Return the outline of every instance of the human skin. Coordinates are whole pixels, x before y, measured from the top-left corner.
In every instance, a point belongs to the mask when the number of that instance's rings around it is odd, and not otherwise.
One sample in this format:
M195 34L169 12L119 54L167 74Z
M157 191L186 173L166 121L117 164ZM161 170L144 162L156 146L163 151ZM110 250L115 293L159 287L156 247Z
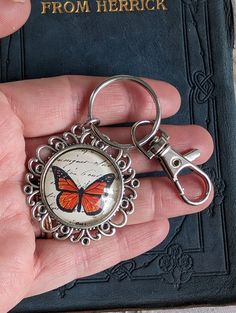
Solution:
M174 186L168 178L142 178L136 204L136 212L129 218L128 226L118 231L113 237L105 238L86 247L68 242L60 242L40 239L40 230L31 220L30 211L26 204L22 188L24 181L26 160L34 155L37 146L46 142L46 137L68 130L73 123L86 120L88 98L92 91L104 78L79 76L65 76L59 77L0 84L0 187L0 311L5 313L26 297L49 291L77 278L84 277L106 269L124 260L132 258L158 245L167 236L169 229L168 218L199 212L209 205L213 197L213 192L205 204L198 207L189 206L181 200ZM96 116L101 117L102 125L146 119L153 119L155 115L154 108L144 90L139 90L132 84L115 84L103 91L96 103ZM162 126L171 137L170 143L182 153L193 149L200 149L201 155L195 164L201 164L208 160L213 150L213 142L207 131L197 126ZM3 37L12 33L25 23L30 13L30 2L26 0L0 0L0 36ZM180 106L180 95L174 87L165 82L146 80L158 94L161 104L163 118L176 114ZM147 172L159 169L158 162L145 159L138 151L132 151L133 167L139 172ZM184 176L183 181L186 185L187 192L193 197L199 195L199 183L191 176ZM118 141L125 141L130 132L129 128L111 130L106 127L102 130Z

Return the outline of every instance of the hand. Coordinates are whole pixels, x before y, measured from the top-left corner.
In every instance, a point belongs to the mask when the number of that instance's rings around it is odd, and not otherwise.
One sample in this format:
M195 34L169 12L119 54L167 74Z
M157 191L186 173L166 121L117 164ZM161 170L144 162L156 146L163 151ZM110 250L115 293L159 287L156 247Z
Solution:
M168 234L169 227L168 218L198 212L202 210L209 205L213 194L205 205L196 208L187 205L180 198L175 188L168 178L142 178L136 202L136 210L129 220L129 225L122 229L118 230L115 236L109 238L103 237L101 241L91 243L90 247L83 247L79 244L49 240L36 239L40 234L39 229L32 223L29 208L26 204L22 188L24 181L26 159L34 156L36 147L46 142L48 136L65 131L70 128L73 123L86 120L88 98L92 91L104 78L75 76L60 77L10 83L0 85L0 106L1 110L0 121L0 230L0 245L1 249L0 260L0 312L7 312L21 300L26 297L49 291L77 278L90 275L110 267L121 261L132 258L158 245ZM154 107L146 93L128 84L115 84L103 91L96 103L95 115L101 117L103 125L128 121L154 118ZM171 143L177 150L184 152L197 147L201 152L201 156L196 163L203 163L212 155L213 145L210 135L203 129L197 126L162 126L171 137ZM1 11L0 13L1 37L21 26L28 16L30 7L28 1L21 3L14 3L7 0L0 0ZM175 88L164 82L147 80L158 94L161 102L163 117L171 116L178 111L180 104L180 96ZM145 172L157 170L157 162L147 160L138 151L132 152L133 166L138 172ZM104 132L119 142L126 141L130 132L130 128L108 130L104 128ZM187 186L187 192L195 197L199 186L188 176L183 178ZM128 94L128 89L132 92L133 102ZM8 20L2 18L10 13Z

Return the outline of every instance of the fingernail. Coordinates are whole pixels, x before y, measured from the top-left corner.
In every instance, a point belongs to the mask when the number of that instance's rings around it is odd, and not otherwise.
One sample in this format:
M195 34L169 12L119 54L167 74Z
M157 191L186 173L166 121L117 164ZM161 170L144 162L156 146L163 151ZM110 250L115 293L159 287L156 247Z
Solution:
M18 3L25 3L26 0L12 0L13 2Z

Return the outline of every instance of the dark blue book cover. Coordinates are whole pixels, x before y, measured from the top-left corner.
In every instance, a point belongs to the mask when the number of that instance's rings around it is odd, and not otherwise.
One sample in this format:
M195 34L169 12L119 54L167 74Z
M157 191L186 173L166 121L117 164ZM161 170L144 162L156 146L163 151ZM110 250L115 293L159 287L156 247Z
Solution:
M236 124L236 111L233 86L232 69L233 23L231 0L185 0L115 1L97 1L91 0L83 2L61 0L56 2L33 0L31 17L25 26L18 32L0 42L0 82L70 74L108 76L118 74L127 74L168 81L179 89L182 99L182 107L176 116L165 121L166 123L187 124L198 124L208 129L214 139L215 145L214 155L204 167L214 183L215 189L215 199L209 208L202 213L172 219L169 235L160 246L132 260L127 261L94 276L74 281L58 289L42 295L24 300L11 312L50 312L126 308L152 308L204 304L224 304L236 302L236 242L235 237L236 215L236 150L235 146Z

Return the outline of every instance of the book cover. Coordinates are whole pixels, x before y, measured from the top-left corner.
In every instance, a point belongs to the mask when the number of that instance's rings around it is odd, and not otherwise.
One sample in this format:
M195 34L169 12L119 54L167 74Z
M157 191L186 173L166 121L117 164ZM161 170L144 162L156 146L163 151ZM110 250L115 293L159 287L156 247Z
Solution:
M236 127L236 111L233 86L232 67L233 27L231 0L187 0L93 1L45 1L33 0L31 18L21 30L0 42L0 82L70 74L107 76L119 74L128 74L167 81L177 87L182 96L182 107L176 116L164 121L165 123L186 124L197 124L207 128L213 137L215 144L215 152L209 162L204 165L204 170L210 175L215 187L215 199L209 208L202 213L172 219L170 233L164 242L154 249L134 259L127 261L96 275L74 281L54 291L22 301L12 312L49 312L128 308L152 308L204 304L228 304L236 301L236 245L235 236L236 214L236 165L235 141Z

